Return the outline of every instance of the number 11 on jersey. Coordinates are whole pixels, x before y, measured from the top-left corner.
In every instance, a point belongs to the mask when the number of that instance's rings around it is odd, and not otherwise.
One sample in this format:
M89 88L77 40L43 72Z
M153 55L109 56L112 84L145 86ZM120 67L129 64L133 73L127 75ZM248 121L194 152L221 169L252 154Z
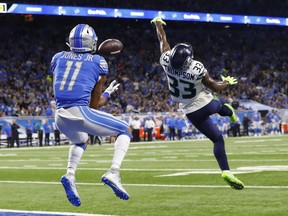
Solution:
M73 87L73 86L78 75L80 71L82 64L82 62L67 61L66 64L66 68L64 73L63 76L59 90L64 90L64 88L66 84L67 80L71 70L72 67L72 76L68 85L68 91L72 91Z

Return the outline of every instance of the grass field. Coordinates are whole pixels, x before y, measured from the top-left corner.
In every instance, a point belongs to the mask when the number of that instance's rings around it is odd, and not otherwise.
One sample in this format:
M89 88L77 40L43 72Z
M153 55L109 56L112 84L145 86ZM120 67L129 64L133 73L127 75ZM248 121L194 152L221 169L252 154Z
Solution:
M77 174L78 189L82 202L81 207L74 207L67 200L59 179L65 172L68 150L69 146L33 148L7 149L0 149L0 209L6 209L61 212L67 212L127 216L192 216L232 215L243 216L280 216L288 215L287 197L288 191L288 135L284 136L231 138L226 138L226 148L231 170L245 183L246 188L241 191L232 190L221 178L219 169L212 153L212 143L207 140L193 140L177 142L160 142L131 144L127 155L122 165L121 175L123 184L131 196L128 201L124 201L115 196L111 189L101 183L101 177L109 167L114 147L110 144L105 144L101 146L89 146L84 155Z

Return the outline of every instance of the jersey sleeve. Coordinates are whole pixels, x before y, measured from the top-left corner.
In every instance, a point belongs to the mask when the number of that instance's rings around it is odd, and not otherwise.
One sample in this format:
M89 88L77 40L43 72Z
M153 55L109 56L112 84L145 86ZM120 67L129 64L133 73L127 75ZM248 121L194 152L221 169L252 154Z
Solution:
M101 56L99 59L99 66L100 70L99 75L107 75L109 71L108 66L108 64L106 60Z
M201 62L193 60L192 65L192 69L193 73L197 78L195 79L200 80L206 75L207 71L203 64Z
M61 51L60 53L56 53L52 58L49 71L48 72L49 75L53 76L53 72L55 69L57 60L59 57L60 55L61 57Z
M162 54L160 57L160 61L159 61L162 67L164 66L168 66L170 63L170 51L170 50L163 53Z

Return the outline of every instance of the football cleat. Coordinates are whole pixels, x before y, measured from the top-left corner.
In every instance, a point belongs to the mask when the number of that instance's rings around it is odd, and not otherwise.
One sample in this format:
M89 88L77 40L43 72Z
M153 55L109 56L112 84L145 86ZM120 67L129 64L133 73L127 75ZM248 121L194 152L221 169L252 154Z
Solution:
M233 107L229 104L227 103L223 104L228 107L232 112L233 113L232 116L229 116L231 122L233 123L237 121L238 119Z
M77 189L75 181L75 177L72 175L70 175L66 174L61 177L61 182L65 190L66 194L67 197L69 201L72 205L77 206L77 207L81 205L81 201L77 191Z
M120 199L127 200L129 199L129 195L122 185L121 183L121 179L119 174L114 174L110 171L109 171L103 175L101 179L103 183L111 187L117 197L118 196Z
M244 189L244 184L229 171L222 171L221 175L222 177L233 189L240 190Z

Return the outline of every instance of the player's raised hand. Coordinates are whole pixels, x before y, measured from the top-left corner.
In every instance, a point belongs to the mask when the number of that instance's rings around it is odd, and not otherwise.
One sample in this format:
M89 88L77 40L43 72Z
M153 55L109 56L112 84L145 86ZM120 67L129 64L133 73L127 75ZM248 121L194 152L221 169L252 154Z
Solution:
M113 80L108 87L104 92L106 92L110 95L109 96L119 88L120 84L120 83L117 84L116 82L118 81L114 80Z
M226 81L230 84L228 85L233 85L238 83L237 79L234 77L226 76L228 77L221 76L222 80L222 81Z
M166 22L163 21L161 17L156 17L150 21L152 23L150 24L155 24L156 26L156 22L160 22L162 25L166 25Z

